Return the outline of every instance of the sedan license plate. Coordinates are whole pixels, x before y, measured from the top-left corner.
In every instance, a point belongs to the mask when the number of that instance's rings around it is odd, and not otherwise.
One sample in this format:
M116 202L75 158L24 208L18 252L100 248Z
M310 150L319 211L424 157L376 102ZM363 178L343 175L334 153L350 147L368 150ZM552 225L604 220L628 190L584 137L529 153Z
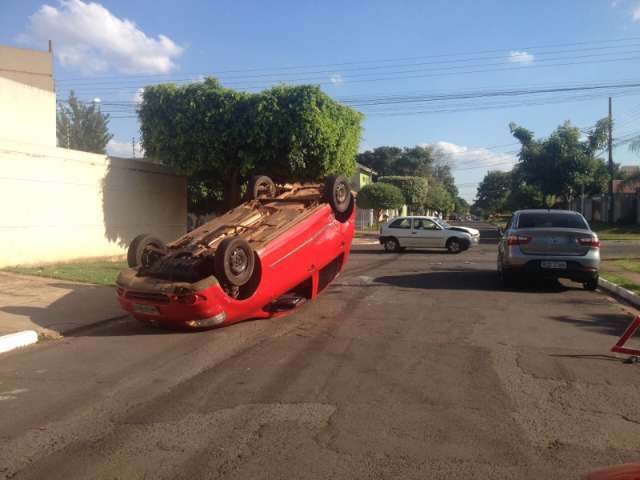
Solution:
M541 261L540 263L540 267L546 269L566 269L567 267L567 262L565 261Z
M157 307L151 305L134 303L133 308L135 312L145 314L158 315L159 311Z

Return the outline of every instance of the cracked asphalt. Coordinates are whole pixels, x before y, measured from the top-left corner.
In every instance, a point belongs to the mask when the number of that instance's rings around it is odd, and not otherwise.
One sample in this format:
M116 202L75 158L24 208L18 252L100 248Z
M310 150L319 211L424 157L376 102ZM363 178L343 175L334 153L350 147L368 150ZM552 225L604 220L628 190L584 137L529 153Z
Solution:
M89 478L361 479L503 479L576 478L603 466L640 460L640 366L623 364L608 351L631 319L629 310L600 293L583 291L576 283L538 282L510 292L500 289L495 273L495 245L485 244L459 255L430 252L382 253L378 245L356 245L346 271L319 298L282 319L247 322L209 332L183 333L150 329L124 319L61 340L49 341L1 356L0 365L0 478Z

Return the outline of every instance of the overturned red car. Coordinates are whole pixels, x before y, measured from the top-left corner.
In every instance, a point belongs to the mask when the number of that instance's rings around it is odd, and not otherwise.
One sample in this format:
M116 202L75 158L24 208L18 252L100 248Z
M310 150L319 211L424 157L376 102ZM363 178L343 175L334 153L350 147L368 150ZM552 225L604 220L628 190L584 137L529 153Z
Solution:
M207 328L226 325L253 318L268 318L288 312L308 299L313 299L337 276L347 262L355 227L355 199L346 180L341 176L328 177L324 184L314 183L277 186L266 176L253 177L248 190L248 201L166 245L150 234L139 235L130 243L127 262L131 268L122 271L116 281L119 304L134 317L144 322L176 327Z

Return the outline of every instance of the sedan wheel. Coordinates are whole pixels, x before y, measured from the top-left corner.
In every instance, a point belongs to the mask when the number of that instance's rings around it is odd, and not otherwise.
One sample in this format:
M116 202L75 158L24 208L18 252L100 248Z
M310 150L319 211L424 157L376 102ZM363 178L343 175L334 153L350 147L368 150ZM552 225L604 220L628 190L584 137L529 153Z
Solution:
M455 239L451 239L447 244L447 250L451 253L456 254L461 252L462 250L462 246L459 240Z
M400 250L400 247L398 242L394 239L386 239L384 243L384 247L385 251L390 252L396 252Z

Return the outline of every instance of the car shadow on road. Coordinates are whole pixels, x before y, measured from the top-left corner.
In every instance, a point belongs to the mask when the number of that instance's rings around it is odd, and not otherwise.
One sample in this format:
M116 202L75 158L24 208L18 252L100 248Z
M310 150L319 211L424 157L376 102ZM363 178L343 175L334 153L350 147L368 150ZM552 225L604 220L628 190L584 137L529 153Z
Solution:
M475 270L446 268L446 270L430 271L414 274L406 274L381 276L374 279L374 283L381 283L403 288L429 289L491 291L507 291L517 293L529 293L533 294L546 293L561 293L575 288L562 283L554 279L535 278L522 282L510 289L505 289L502 285L495 270Z
M620 337L633 319L632 316L620 314L601 314L597 315L581 315L569 317L570 316L555 316L549 317L555 321L572 325L591 331L615 337Z

